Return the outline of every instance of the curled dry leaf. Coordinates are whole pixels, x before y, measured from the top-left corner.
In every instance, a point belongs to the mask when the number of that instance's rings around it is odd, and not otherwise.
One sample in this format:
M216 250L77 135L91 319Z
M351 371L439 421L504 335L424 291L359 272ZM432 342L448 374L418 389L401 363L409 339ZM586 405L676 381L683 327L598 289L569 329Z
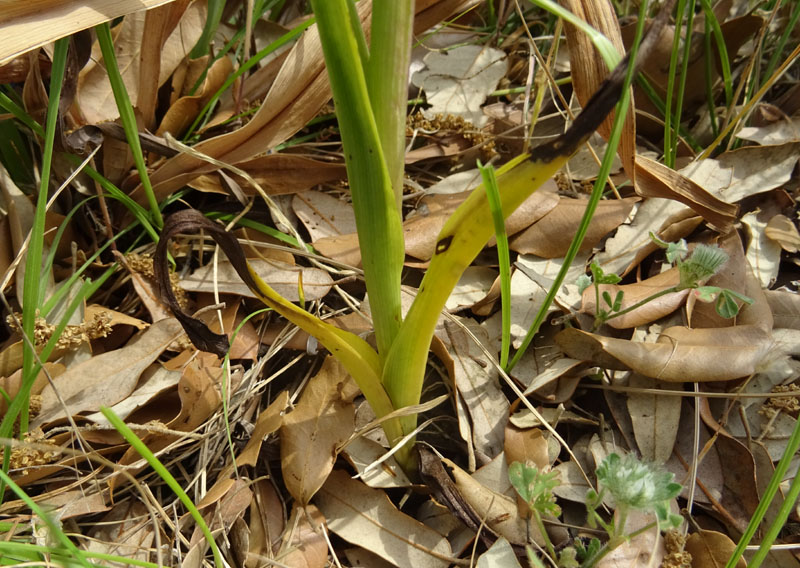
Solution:
M637 194L643 197L651 197L671 199L687 205L705 220L710 227L723 234L728 233L733 226L738 210L737 206L726 202L714 195L686 176L660 163L641 155L636 157L637 187Z
M325 481L337 458L340 448L353 432L355 427L355 409L352 402L358 392L355 384L337 360L329 356L316 376L309 381L296 408L285 416L280 430L281 450L281 466L284 482L290 494L301 504L307 504Z
M679 284L679 269L675 267L652 277L640 282L624 285L615 285L601 284L599 287L601 295L606 292L614 299L619 292L623 292L623 297L620 309L624 310L657 293ZM689 289L662 296L624 315L608 320L607 324L617 329L623 329L637 327L657 320L671 313L683 304L689 292ZM591 286L583 291L581 312L594 315L597 309L595 287ZM602 299L600 308L609 309Z
M237 465L242 466L247 465L254 466L258 458L262 444L269 435L277 431L283 423L283 412L286 408L289 399L289 395L288 391L282 391L275 400L271 403L267 409L260 413L250 438L245 447L236 459Z
M784 251L791 253L796 253L800 248L800 234L794 223L787 217L783 215L775 215L768 221L764 231L765 235L770 239L778 243Z
M369 550L400 568L412 566L416 568L446 568L450 566L452 553L449 543L443 536L397 509L383 491L372 489L340 470L334 470L316 496L315 502L327 521L328 528L346 541Z

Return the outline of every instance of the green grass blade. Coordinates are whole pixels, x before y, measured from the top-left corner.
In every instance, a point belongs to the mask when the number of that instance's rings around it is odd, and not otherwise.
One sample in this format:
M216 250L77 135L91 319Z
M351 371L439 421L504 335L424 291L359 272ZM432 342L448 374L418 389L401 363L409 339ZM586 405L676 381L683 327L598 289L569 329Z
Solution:
M110 408L102 406L100 410L105 417L136 451L145 459L150 466L165 482L179 499L195 521L205 537L212 551L215 566L225 566L221 554L208 526L197 508L178 482L144 443Z
M69 42L69 38L56 41L52 64L50 89L47 113L41 175L41 180L30 238L25 268L23 292L23 333L33 342L37 311L43 298L44 288L42 281L42 266L41 261L43 254L46 207L48 199L50 177L61 90L65 71ZM28 393L36 376L34 353L29 349L25 349L23 354L22 385L21 392L27 387ZM20 420L20 434L27 432L28 410L28 397L20 395L25 408ZM8 472L8 460L10 451L4 452L3 471ZM3 493L3 486L0 482L0 497ZM3 433L3 437L7 437L7 433Z
M19 555L25 555L25 561L39 565L42 559L40 555L48 555L51 561L60 561L61 559L56 557L59 553L64 554L64 551L41 545L4 540L0 540L0 561L4 561L6 556L14 554ZM131 559L109 554L89 551L83 551L85 559L102 560L106 562L102 566L106 566L110 563L116 563L144 568L159 568L158 564L135 559ZM64 562L70 561L71 557L63 559ZM90 566L100 566L100 565L90 563ZM53 564L60 567L63 564ZM23 561L22 557L18 561Z
M711 27L713 33L720 58L726 102L726 106L730 108L733 102L733 86L732 82L730 62L723 33L709 0L701 0L701 5L704 12L705 20Z
M479 168L487 194L488 202L491 211L497 245L498 262L501 288L501 347L500 364L503 368L507 367L510 348L511 291L510 274L510 259L509 248L498 184L494 168L491 164L484 166L479 163Z
M34 501L11 479L5 471L0 471L0 480L12 490L29 508L33 513L45 522L51 533L62 545L80 564L89 568L91 566L86 559L84 552L79 549L69 539L58 524L53 521L41 508L38 504Z
M41 125L28 115L25 110L4 93L0 92L0 108L4 109L31 129L36 135L45 138L45 132Z
M670 56L667 85L665 99L664 130L663 150L664 158L664 164L673 169L675 161L675 157L672 152L673 146L677 147L677 127L672 127L673 117L673 98L675 94L675 85L678 56L680 49L681 34L679 30L683 21L686 5L685 0L678 0L676 12L676 30L673 36L672 48L670 52ZM691 39L690 35L687 35L686 43L690 43ZM692 32L688 29L687 34Z
M198 58L208 54L211 41L212 41L219 25L222 17L225 5L225 0L209 0L208 2L206 22L200 37L190 53L190 58Z
M787 23L784 27L783 31L775 46L773 53L767 65L764 75L766 77L770 77L773 73L782 54L788 40L794 30L800 16L800 2L795 2L793 11ZM703 1L708 2L708 0Z
M677 156L677 150L679 142L679 134L680 130L682 109L688 73L688 69L692 42L690 38L692 33L695 7L695 0L689 0L686 25L687 35L687 39L684 43L684 47L681 62L681 66L675 110L674 119L675 130L671 139L672 145L669 150L670 154L670 161L673 167Z
M400 298L401 273L404 257L403 237L401 219L385 160L375 118L372 111L364 70L358 63L360 59L357 39L352 31L347 0L311 0L317 20L343 143L366 281L379 353L382 358L389 352L402 320Z
M108 23L104 23L95 27L95 29L114 96L123 126L144 191L147 197L154 222L158 228L163 227L163 219L148 174L138 134L138 127L134 111L132 106L118 66Z

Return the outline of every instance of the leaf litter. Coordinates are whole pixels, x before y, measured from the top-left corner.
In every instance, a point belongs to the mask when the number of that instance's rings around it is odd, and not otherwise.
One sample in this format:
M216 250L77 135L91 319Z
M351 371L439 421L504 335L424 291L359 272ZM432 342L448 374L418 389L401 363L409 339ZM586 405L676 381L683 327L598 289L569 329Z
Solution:
M98 412L107 405L125 420L183 483L235 565L329 566L333 561L380 566L524 566L524 545L543 542L508 480L508 464L524 460L560 476L555 492L565 516L547 520L551 539L572 543L583 520L567 509L596 485L594 469L609 453L633 453L666 466L685 487L676 502L689 508L697 525L683 544L647 530L603 560L602 566L645 566L689 553L693 568L723 564L753 512L797 422L798 364L797 233L798 91L785 88L767 96L729 142L708 159L682 141L674 169L652 159L663 135L645 116L662 116L637 87L636 110L628 113L614 181L622 199L603 199L582 247L528 353L507 378L495 362L500 348L498 271L494 238L454 289L434 342L425 399L448 399L427 412L421 439L434 448L435 476L419 479L400 470L381 438L368 429L360 394L343 369L310 339L269 311L243 321L261 307L228 263L203 241L178 239L171 252L181 275L169 283L184 307L233 340L227 361L193 348L162 301L149 262L154 246L141 243L93 297L80 303L60 343L33 384L28 441L11 451L10 475L85 537L84 549L170 565L202 565L208 546L182 507L164 501L162 483ZM137 12L144 4L118 3L103 16L120 19L113 31L125 83L139 116L141 136L156 142L147 161L159 203L188 185L183 200L235 226L256 271L287 298L346 329L371 330L359 273L360 256L319 41L315 25L258 69L240 77L197 131L189 132L199 113L240 64L232 55L194 58L189 54L206 22L206 3L186 1ZM410 84L422 101L422 118L410 118L404 229L407 284L413 288L431 257L443 222L474 187L476 158L486 161L488 144L501 161L563 129L561 102L546 102L529 138L524 91L544 82L517 12L497 14L516 31L486 43L470 32L439 40L446 26L426 39ZM512 250L512 345L518 348L555 277L585 207L582 184L597 174L591 157L530 197L506 223ZM33 222L32 185L8 159L12 146L0 144L0 265L8 326L0 337L0 408L5 412L20 388L24 343L12 318L22 296L27 234ZM69 200L48 211L47 238L64 226L61 242L48 241L56 262L45 265L46 301L84 264L94 279L115 260L109 253L87 260L127 214L119 205L90 205L82 218L69 217ZM729 254L727 265L704 284L736 291L754 302L737 301L737 317L726 320L693 289L666 295L595 328L591 321L605 300L622 292L622 311L679 281L660 242L682 240L691 248L716 242ZM98 46L83 40L89 51L74 82L75 98L61 117L66 132L108 126L118 115ZM31 116L41 121L46 107L50 47L19 55L54 38L43 24L29 43L9 42L0 69L20 79L6 83ZM726 111L720 62L712 62L709 83L699 56L691 61L682 121L691 140L708 143L700 129L708 84L720 112ZM105 134L94 166L141 206L147 203L125 142ZM759 10L738 17L733 1L729 13L719 15L731 65L744 71L764 16ZM453 17L467 30L480 27L484 2L428 0L416 3L418 35ZM573 64L574 96L584 104L606 72L581 34L567 28L566 38ZM258 49L304 20L289 1L283 9L259 21ZM604 14L571 1L621 46L627 39L612 11ZM623 280L580 291L577 282L593 262ZM645 72L663 97L668 84L662 68L650 62ZM29 514L23 501L6 500L0 514L17 519ZM94 187L82 174L65 190L76 198ZM43 317L36 348L42 349L57 317ZM188 137L194 153L170 148L167 135ZM793 553L772 552L774 566L800 565ZM523 406L507 381L520 390L550 428ZM277 199L283 218L261 202L260 189ZM291 228L314 248L297 248L284 234ZM109 321L104 333L92 333L98 312ZM0 26L24 26L24 11ZM62 17L59 35L79 31ZM368 3L359 3L360 20L368 26ZM84 276L67 284L75 294L88 279ZM793 525L783 528L785 543L796 539ZM543 55L550 47L547 38L534 38ZM646 526L648 519L631 519L631 530ZM570 442L567 453L549 428ZM18 524L8 538L27 537ZM63 182L66 160L53 177ZM668 60L672 34L662 43ZM18 124L6 113L0 125ZM55 2L44 13L61 14ZM778 490L783 500L791 477Z

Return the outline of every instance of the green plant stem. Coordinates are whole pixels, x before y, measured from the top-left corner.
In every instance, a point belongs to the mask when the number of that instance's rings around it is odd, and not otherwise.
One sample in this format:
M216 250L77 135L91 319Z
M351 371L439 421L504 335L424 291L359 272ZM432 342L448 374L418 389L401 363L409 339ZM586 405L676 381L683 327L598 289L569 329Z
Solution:
M509 372L519 362L542 324L554 299L564 280L572 262L578 254L592 217L602 195L620 140L627 108L630 102L630 86L634 76L636 56L643 33L646 18L648 1L641 2L634 42L631 48L630 62L626 76L621 98L615 110L614 120L606 151L603 158L597 178L580 224L565 256L563 264L559 271L521 345L505 370Z
M49 555L51 561L56 560L56 555L63 552L47 546L11 541L2 541L0 544L0 551L13 551L22 554L33 553L38 554ZM102 560L107 562L106 566L112 563L124 564L132 566L138 566L144 568L159 568L158 564L150 562L103 553L90 551L82 551L85 558ZM90 564L90 566L98 566L95 564ZM73 557L63 559L68 560Z
M679 136L683 103L684 97L692 44L691 38L693 26L695 4L695 0L689 0L687 12L686 32L687 36L684 42L677 96L675 108L675 115L674 120L675 130L671 139L672 145L669 150L670 154L670 160L673 166L677 156L677 150L679 143Z
M553 544L547 532L541 516L537 508L531 507L530 510L535 521L538 529L545 543L545 546L549 556L555 564L557 557Z
M407 0L383 1L373 2L370 50L368 63L366 67L366 79L372 109L378 129L379 137L394 195L396 208L400 211L403 188L408 79L413 27L414 2Z
M345 153L345 160L350 184L367 290L369 297L380 359L386 358L402 322L400 296L401 273L404 257L402 224L371 104L364 71L358 63L360 59L357 41L352 32L348 10L348 0L311 0L317 20Z
M147 462L153 469L168 485L191 515L204 535L212 551L215 566L224 566L221 554L208 526L197 508L178 482L144 443L111 409L105 406L101 406L100 410L105 417L126 440Z
M787 444L786 448L748 525L726 565L726 568L735 568L740 558L758 529L769 507L774 499L792 461L800 447L800 421L797 421ZM796 487L799 476L795 476L791 486L777 517L768 531L769 536L775 527L775 537L783 524L785 517L780 521L785 506L793 508L798 496L796 491L800 490L800 486ZM758 566L751 561L750 567ZM794 490L794 498L789 498ZM767 542L766 536L763 542Z
M109 24L104 23L95 27L99 45L100 45L109 79L119 112L125 134L132 153L135 165L139 174L141 183L149 204L154 223L160 229L163 225L163 220L156 197L149 179L139 138L137 120L116 60Z
M709 0L701 0L701 5L703 10L706 23L710 26L714 36L717 49L720 59L724 90L726 99L726 106L730 107L733 100L733 87L732 83L730 62L725 41L724 35Z
M775 46L773 53L767 65L765 72L766 78L771 76L784 49L789 38L793 32L800 16L800 2L795 2L794 8L787 24L784 26L783 31ZM704 2L708 2L710 0L704 0Z
M790 487L780 508L776 517L768 529L757 551L748 564L751 568L758 568L767 557L773 544L784 527L789 516L793 511L800 495L800 476L796 475L792 480Z

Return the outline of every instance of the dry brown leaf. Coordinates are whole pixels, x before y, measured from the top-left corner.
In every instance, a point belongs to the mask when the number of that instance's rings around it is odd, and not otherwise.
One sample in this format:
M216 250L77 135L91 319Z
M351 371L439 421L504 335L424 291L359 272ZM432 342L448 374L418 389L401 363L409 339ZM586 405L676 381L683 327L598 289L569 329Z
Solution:
M195 119L204 106L219 89L233 71L233 65L229 57L223 56L213 63L204 80L198 89L196 94L181 97L170 106L163 118L155 134L162 137L167 133L177 138L181 137Z
M800 294L792 292L779 290L766 290L765 295L774 319L774 328L800 329Z
M522 254L532 254L545 258L558 258L564 256L578 227L586 205L585 200L571 199L561 199L556 207L522 233L510 240L509 245L511 249ZM588 252L599 243L601 239L624 222L638 198L627 198L619 200L606 200L600 202L590 224L580 251Z
M0 64L5 63L22 53L47 44L57 39L131 13L156 7L170 2L173 0L96 0L89 2L83 1L42 0L34 2L18 2L4 6L0 24L5 39L0 48Z
M660 163L643 156L636 156L635 164L636 166L637 194L643 197L665 198L680 202L690 207L707 222L710 227L720 233L725 234L730 231L736 219L738 207L722 200L707 191L697 183L680 173Z
M719 568L725 566L732 555L736 545L727 535L712 530L702 530L688 536L684 550L692 555L692 568ZM739 558L735 568L746 568L746 563L743 558Z
M296 408L285 416L280 429L281 453L281 466L284 482L290 494L301 504L307 504L323 484L331 471L343 443L348 440L355 427L355 409L352 402L358 391L352 380L338 361L329 356L316 376L309 381Z
M337 198L327 193L316 191L308 191L297 195L292 200L292 208L309 233L313 241L326 237L338 236L356 232L356 224L355 215L352 205L346 201Z
M746 251L746 258L751 268L758 278L763 288L769 288L778 277L781 253L781 246L765 234L767 222L762 220L758 210L742 215L741 222L746 228L749 236L749 241Z
M683 304L689 292L689 289L661 296L626 314L609 320L606 324L617 329L623 329L637 327L657 320L671 313ZM654 294L679 284L679 271L678 267L673 268L640 282L624 285L613 285L603 284L599 285L600 293L608 292L613 300L620 290L624 293L620 310L626 309L649 297ZM581 312L594 315L597 311L595 286L591 286L583 292L582 299ZM608 309L607 304L601 299L601 305L602 309Z
M252 487L254 495L250 508L249 523L249 539L247 551L247 560L244 565L248 568L256 568L262 565L262 557L272 558L280 543L280 539L285 527L284 506L281 499L276 490L273 480L261 478L255 481Z
M80 72L77 95L75 100L87 125L117 119L119 114L107 73L103 64L99 44L95 43L90 63ZM126 89L133 105L137 106L140 73L151 71L140 69L140 57L142 46L142 37L145 27L145 12L141 11L127 15L113 31L116 57ZM159 73L157 80L159 85L163 84L170 76L194 45L202 32L206 9L205 3L193 2L181 17L179 23L161 47L161 57Z
M283 540L281 548L276 557L282 564L294 568L325 568L328 564L328 548L324 530L325 519L320 511L314 505L307 505L303 507L295 505L292 511Z
M333 281L328 272L314 267L298 267L287 265L278 261L270 261L259 259L251 259L247 262L257 274L287 300L295 302L300 300L300 283L302 282L303 297L307 301L314 301L323 297L330 291ZM233 294L253 298L258 298L240 278L229 261L223 260L218 262L215 279L214 264L210 263L196 270L189 276L179 282L183 289L190 292L213 292L217 290L221 293Z
M263 411L259 415L249 441L236 460L238 466L243 466L245 465L254 466L258 458L262 444L269 435L277 431L281 426L283 419L283 412L286 408L289 399L289 395L288 391L282 391L274 401Z
M114 506L109 513L99 518L98 522L91 524L88 531L88 540L86 547L90 552L111 554L134 560L149 562L151 549L155 539L153 523L142 523L141 519L149 515L148 506L140 500L134 499L125 499Z
M72 415L85 410L97 411L101 405L111 406L124 399L132 392L144 370L152 364L170 343L180 336L182 329L176 319L167 319L153 324L123 348L98 355L73 367L55 380L52 387L48 385L42 392L42 412L32 421L31 426L36 427L63 416L65 411L52 388L57 388L61 398L67 406L67 411Z
M555 339L569 357L593 362L606 368L618 370L633 370L643 375L669 382L699 382L731 380L752 375L771 348L772 343L769 333L753 325L719 329L691 329L680 327L672 327L663 332L656 343L637 342L602 336L571 328L560 332Z
M452 554L449 543L443 536L397 509L383 491L372 489L360 482L350 478L348 474L340 470L334 470L315 498L316 504L325 516L329 529L348 542L369 550L400 568L447 568L451 563L450 559ZM512 501L512 509L517 509Z
M485 519L486 525L497 534L504 537L513 544L524 545L528 543L528 534L539 545L543 544L543 537L535 527L529 527L526 521L520 514L515 500L505 495L497 493L480 483L450 460L442 459L465 501L472 507L480 519Z
M292 194L308 190L318 185L341 180L347 178L344 163L324 161L296 154L278 153L272 153L239 163L237 167L245 171L270 195ZM248 181L233 174L246 195L256 195L256 190ZM229 193L220 183L219 192ZM191 184L194 187L199 179Z
M627 405L632 422L634 435L642 457L648 461L663 464L670 458L677 436L680 416L681 398L673 396L661 396L656 393L645 393L631 392L628 397ZM629 382L630 387L656 390L666 386L659 381L633 373Z

